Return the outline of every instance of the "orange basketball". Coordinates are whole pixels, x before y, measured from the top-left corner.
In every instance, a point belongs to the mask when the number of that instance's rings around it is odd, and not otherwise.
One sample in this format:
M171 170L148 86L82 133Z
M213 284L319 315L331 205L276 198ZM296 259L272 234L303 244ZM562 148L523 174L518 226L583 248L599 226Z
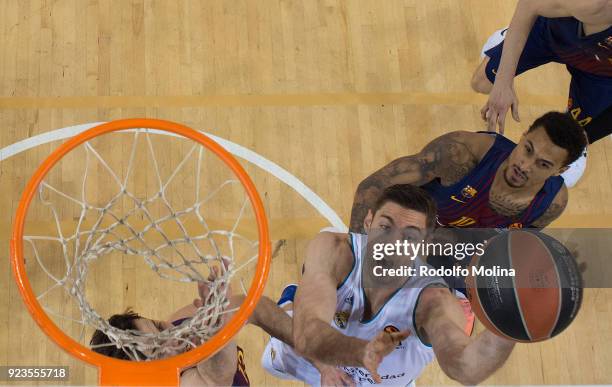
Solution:
M500 336L520 342L534 342L548 339L558 334L568 327L578 313L582 298L582 281L579 269L571 252L557 240L538 231L510 230L489 240L483 256L474 256L469 268L469 274L466 280L469 298L476 316L491 331Z

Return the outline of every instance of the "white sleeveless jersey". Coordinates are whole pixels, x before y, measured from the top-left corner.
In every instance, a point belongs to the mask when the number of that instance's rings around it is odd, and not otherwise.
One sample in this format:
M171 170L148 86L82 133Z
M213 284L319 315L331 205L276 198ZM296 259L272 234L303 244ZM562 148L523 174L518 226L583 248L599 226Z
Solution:
M419 376L425 366L433 360L434 354L431 347L421 342L417 335L414 320L415 310L421 291L426 287L437 283L446 286L444 281L438 277L411 277L387 302L376 315L367 321L363 321L364 303L365 303L361 273L367 241L367 235L350 233L353 248L354 264L350 273L337 291L337 304L332 326L345 335L371 341L379 332L385 330L390 332L409 331L410 335L404 340L388 355L382 361L378 369L383 384L402 386L408 385ZM310 384L319 384L318 373L311 364L299 356L288 346L276 340L271 349L273 358L277 355L282 358L273 364L276 371L287 373ZM374 381L371 375L366 369L358 367L343 367L346 372L353 377L357 385L373 385ZM284 347L278 348L279 342ZM420 261L418 265L425 265Z

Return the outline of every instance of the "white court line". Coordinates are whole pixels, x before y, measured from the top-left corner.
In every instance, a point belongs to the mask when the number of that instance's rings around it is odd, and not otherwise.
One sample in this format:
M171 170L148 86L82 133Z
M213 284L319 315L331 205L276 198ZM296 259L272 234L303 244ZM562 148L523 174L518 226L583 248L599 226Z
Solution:
M334 210L322 199L313 191L300 180L284 168L249 149L230 141L203 131L199 131L218 143L229 152L257 166L271 174L292 188L318 211L335 228L343 232L347 232L348 228ZM0 149L0 162L22 152L43 144L72 137L95 126L105 123L106 122L95 122L67 127L44 133L31 137ZM150 130L153 132L166 135L177 136L172 133L158 130Z

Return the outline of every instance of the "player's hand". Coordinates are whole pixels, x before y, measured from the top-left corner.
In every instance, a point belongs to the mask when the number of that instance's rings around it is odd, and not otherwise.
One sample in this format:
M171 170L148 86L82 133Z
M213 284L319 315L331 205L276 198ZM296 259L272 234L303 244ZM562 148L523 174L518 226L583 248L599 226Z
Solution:
M211 287L215 281L224 274L228 270L230 263L228 260L224 259L222 261L222 267L212 266L207 281L198 281L198 290L199 300L195 299L193 303L198 308L204 305L211 300L209 300L211 292ZM232 294L231 289L229 282L220 285L218 292L225 292L227 298L230 298Z
M320 382L322 386L329 386L352 387L356 386L354 379L341 369L337 367L328 365L317 365L317 369L319 370L321 377Z
M365 345L363 359L363 367L367 369L376 383L381 383L382 380L377 370L384 357L391 353L399 343L410 335L410 331L396 332L389 332L381 331L376 337Z
M520 122L520 119L518 111L518 100L514 88L513 83L507 85L496 82L491 90L488 101L481 110L481 116L483 120L487 122L487 131L496 132L496 126L498 126L500 135L504 133L506 116L510 108L512 112L512 116L515 121Z
M216 297L211 296L214 291L218 294L224 294L227 300L231 299L232 293L230 282L225 282L220 284L216 284L219 278L225 273L229 266L229 262L223 258L222 267L212 266L207 281L198 281L197 284L199 298L193 299L193 304L197 309L208 305L212 305ZM224 325L230 316L226 313L219 314L219 324ZM210 319L202 322L207 325L211 324ZM214 287L218 287L215 291Z

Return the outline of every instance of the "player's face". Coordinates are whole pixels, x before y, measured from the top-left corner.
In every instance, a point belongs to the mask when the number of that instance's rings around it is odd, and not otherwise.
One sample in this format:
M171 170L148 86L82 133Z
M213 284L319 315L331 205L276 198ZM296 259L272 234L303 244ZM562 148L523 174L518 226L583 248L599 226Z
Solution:
M424 213L410 209L406 209L398 204L391 202L387 202L374 214L369 213L366 219L366 228L368 236L368 252L373 252L373 246L378 243L387 244L396 244L397 242L420 243L427 237L427 219ZM409 264L414 257L408 255L394 256L387 256L382 260L378 262L384 266L393 267Z
M171 328L173 326L169 322L161 321L154 320L146 318L140 318L135 320L134 321L134 325L136 329L142 332L147 333L151 333L155 334L167 329Z
M164 330L171 328L173 326L169 322L161 321L154 320L146 318L140 318L133 321L136 329L142 332L146 333L155 334L159 333ZM143 354L148 357L152 357L152 351L148 350L142 350Z
M568 154L566 150L554 144L550 139L543 128L538 128L523 135L520 141L509 157L503 176L507 184L515 188L519 188L528 185L541 184L548 178L561 172Z

